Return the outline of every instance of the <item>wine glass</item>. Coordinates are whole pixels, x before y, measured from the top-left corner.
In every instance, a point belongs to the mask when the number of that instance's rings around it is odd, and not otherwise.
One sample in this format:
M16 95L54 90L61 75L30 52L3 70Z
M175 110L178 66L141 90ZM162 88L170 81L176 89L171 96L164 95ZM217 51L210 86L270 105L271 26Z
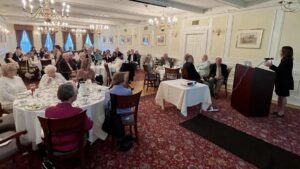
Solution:
M34 83L32 83L28 86L30 86L30 89L32 93L32 97L36 88L36 84Z

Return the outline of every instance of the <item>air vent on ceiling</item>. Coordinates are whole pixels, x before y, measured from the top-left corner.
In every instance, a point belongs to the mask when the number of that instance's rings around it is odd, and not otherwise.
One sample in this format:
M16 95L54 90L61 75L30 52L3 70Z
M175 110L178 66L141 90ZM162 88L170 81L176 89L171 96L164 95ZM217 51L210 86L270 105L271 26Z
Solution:
M168 5L168 1L166 0L129 0L131 1L141 3L148 5L152 5L162 7L167 7Z
M145 25L144 30L148 30L148 26L146 26Z
M193 22L192 20L192 25L199 25L199 20L194 20Z

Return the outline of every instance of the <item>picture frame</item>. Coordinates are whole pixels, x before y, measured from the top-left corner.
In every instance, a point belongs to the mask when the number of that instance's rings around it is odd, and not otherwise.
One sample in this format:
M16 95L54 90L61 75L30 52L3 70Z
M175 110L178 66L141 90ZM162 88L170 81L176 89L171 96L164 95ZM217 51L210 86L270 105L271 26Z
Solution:
M119 43L120 45L124 45L125 43L125 36L124 35L120 35L119 38Z
M105 44L107 43L107 39L106 36L103 36L102 42Z
M166 34L157 34L156 39L157 46L165 46L166 44Z
M132 45L132 35L127 35L126 38L126 45Z
M264 30L262 29L251 29L247 30L238 30L237 35L236 49L237 48L243 48L256 49L260 49L261 47L262 39Z
M146 46L150 45L150 35L148 34L146 34L142 36L142 45Z
M113 44L113 36L109 36L107 41L108 43L109 44Z

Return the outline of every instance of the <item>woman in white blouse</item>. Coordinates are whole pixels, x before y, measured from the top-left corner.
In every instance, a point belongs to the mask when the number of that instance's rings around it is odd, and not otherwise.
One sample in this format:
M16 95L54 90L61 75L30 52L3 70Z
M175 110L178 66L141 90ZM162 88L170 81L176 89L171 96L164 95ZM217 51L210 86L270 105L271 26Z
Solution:
M22 79L18 76L16 76L17 74L18 65L14 63L9 63L2 65L2 69L3 75L4 76L0 77L0 101L4 109L9 111L10 112L11 112L13 103L19 93L21 93L27 90L27 89Z
M56 72L57 69L56 68L54 65L49 65L47 66L46 66L44 70L45 72L45 73L41 79L39 85L40 88L47 87L51 85L57 84L61 84L66 82L66 80L61 74Z

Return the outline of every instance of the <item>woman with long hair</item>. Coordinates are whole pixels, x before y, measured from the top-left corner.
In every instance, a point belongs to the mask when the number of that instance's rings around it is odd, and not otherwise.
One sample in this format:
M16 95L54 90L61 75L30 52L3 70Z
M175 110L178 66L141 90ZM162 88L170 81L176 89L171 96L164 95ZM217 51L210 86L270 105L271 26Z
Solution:
M272 62L269 62L265 65L267 66L276 73L275 86L275 91L278 96L277 111L272 114L276 115L278 117L284 117L285 110L287 103L287 98L290 94L290 90L294 90L294 84L292 72L293 68L293 48L289 46L283 46L281 50L281 61L278 67L272 64Z

